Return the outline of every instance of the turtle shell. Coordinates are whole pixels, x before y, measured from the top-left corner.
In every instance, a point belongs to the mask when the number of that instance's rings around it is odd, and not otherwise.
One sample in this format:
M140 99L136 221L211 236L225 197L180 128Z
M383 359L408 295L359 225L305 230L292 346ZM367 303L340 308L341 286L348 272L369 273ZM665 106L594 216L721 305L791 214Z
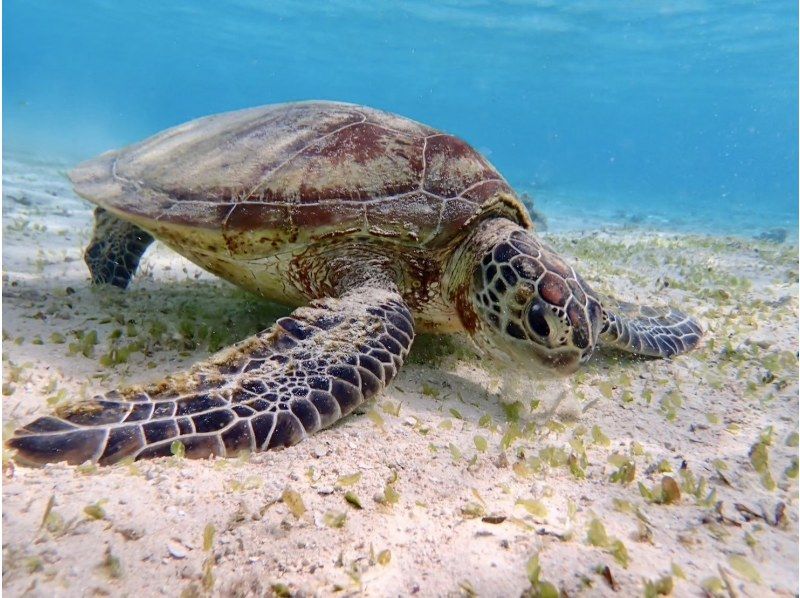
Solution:
M251 255L274 251L289 243L307 243L327 238L355 234L383 237L405 244L442 247L478 218L503 215L529 228L529 217L504 179L486 159L462 140L397 115L357 105L315 101L261 107L200 118L160 133L144 141L118 151L109 152L78 166L70 175L78 194L178 246L202 237L208 242L207 251L218 249L210 239L219 236L230 254ZM175 233L186 228L207 234L191 236Z

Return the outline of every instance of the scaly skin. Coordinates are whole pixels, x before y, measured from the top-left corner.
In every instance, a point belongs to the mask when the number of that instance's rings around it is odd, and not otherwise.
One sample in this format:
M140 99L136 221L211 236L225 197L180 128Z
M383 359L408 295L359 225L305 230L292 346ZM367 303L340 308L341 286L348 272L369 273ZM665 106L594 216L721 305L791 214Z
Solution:
M458 306L463 324L481 349L503 361L509 361L529 371L533 365L568 374L588 360L598 343L621 350L653 357L668 357L691 350L699 341L703 333L698 323L678 310L641 307L600 298L573 268L529 231L507 220L493 219L481 223L456 253L447 272L448 297Z
M262 107L198 119L79 165L70 174L77 193L98 205L94 235L85 255L94 283L126 287L154 236L203 268L264 297L298 307L289 318L181 374L144 387L124 388L59 410L22 427L10 441L20 462L35 464L53 461L112 463L126 457L140 458L168 454L173 441L181 440L188 456L226 455L290 445L342 417L390 383L409 350L416 327L443 332L465 329L483 351L526 372L539 368L568 374L589 358L598 343L651 356L668 356L691 349L700 339L700 327L683 313L604 303L569 265L531 233L532 222L509 185L490 163L464 140L402 117L363 106L328 102L306 102Z
M34 465L51 461L115 463L126 457L141 458L169 455L172 442L181 440L189 457L225 456L295 444L313 432L325 428L383 390L391 382L404 361L414 337L413 316L393 282L391 270L363 262L343 271L334 290L341 297L316 300L271 327L184 373L147 386L114 391L58 410L53 416L42 417L18 430L8 444L17 450L18 462ZM589 286L559 256L524 229L505 219L495 219L480 223L455 252L446 274L446 288L467 330L481 349L529 369L533 366L566 373L590 357L599 339L617 348L655 356L669 356L692 348L701 338L698 324L678 312L639 308L625 304L620 312L605 311ZM111 253L106 257L116 264L124 261ZM127 251L126 244L105 245Z
M274 326L201 363L188 372L154 384L115 391L58 410L54 415L40 418L18 430L8 444L17 450L16 461L33 466L56 460L76 464L89 460L109 465L129 456L136 459L169 455L173 441L180 440L186 448L186 457L234 456L243 451L253 452L292 445L352 412L358 405L379 393L394 379L410 348L414 336L413 317L396 290L365 285L354 287L340 297L318 300L279 320Z
M84 258L92 277L92 282L96 284L109 284L125 289L128 285L138 267L141 257L154 239L149 233L131 223L120 220L99 206L95 211L95 226L92 239L85 252Z
M493 219L480 224L469 239L462 245L448 272L450 298L458 305L465 327L480 348L499 360L516 363L526 370L535 369L556 370L565 373L573 371L590 357L595 347L602 323L602 310L599 300L586 282L551 249L522 227L503 219Z
M604 322L600 337L602 345L623 351L650 357L669 357L689 351L696 346L702 335L702 330L697 322L689 316L675 309L660 309L604 298Z

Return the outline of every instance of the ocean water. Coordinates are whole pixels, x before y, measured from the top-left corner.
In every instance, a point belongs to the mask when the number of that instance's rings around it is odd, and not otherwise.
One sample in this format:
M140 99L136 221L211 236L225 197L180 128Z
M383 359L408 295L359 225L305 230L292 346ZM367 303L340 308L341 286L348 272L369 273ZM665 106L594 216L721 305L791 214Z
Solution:
M515 188L532 195L554 229L630 226L748 236L783 228L796 241L798 197L798 5L788 0L666 1L444 0L216 1L8 0L3 4L3 162L32 159L72 163L198 116L256 105L306 99L331 99L365 104L399 113L463 137L488 156Z

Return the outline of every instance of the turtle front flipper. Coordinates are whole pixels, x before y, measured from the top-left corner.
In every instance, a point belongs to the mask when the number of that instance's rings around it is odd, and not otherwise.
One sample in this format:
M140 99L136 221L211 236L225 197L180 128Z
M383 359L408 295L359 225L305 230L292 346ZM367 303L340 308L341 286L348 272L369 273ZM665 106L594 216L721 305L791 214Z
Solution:
M93 237L85 252L84 257L94 284L109 284L125 289L135 273L144 252L154 240L150 234L138 227L113 215L99 206L95 211L95 224Z
M52 416L42 417L16 431L7 444L18 451L15 459L27 465L63 461L75 464L90 460L109 465L126 457L141 458L170 455L173 441L181 440L187 457L230 456L242 452L290 446L352 412L359 404L381 392L394 379L410 348L414 336L413 317L400 295L394 291L362 285L339 298L320 299L277 321L273 327L211 357L188 372L145 387L115 391L61 409Z
M599 338L600 345L636 354L653 357L669 357L689 351L698 344L702 336L702 329L695 319L677 310L671 309L661 309L603 298L603 325Z

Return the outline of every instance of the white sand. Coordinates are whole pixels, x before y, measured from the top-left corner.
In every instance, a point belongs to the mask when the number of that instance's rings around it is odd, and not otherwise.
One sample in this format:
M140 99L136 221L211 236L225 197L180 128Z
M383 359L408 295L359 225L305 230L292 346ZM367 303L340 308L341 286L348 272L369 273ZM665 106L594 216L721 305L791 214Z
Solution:
M796 249L786 245L629 231L548 237L598 289L629 300L676 304L699 317L709 332L699 351L667 361L643 361L600 353L580 374L568 380L542 381L509 375L469 354L468 342L424 338L395 383L379 401L295 447L242 460L190 461L171 458L97 469L56 465L40 469L15 467L6 454L3 482L3 589L10 596L169 595L265 595L285 589L297 595L430 596L454 595L513 596L530 587L526 564L538 552L542 578L571 595L613 595L609 582L599 571L607 566L620 595L642 595L647 581L671 575L676 596L703 594L703 584L726 595L796 595L798 569L797 448L786 443L798 426ZM218 335L247 335L278 314L157 245L147 253L140 275L127 293L91 289L81 255L91 229L91 207L75 197L54 166L6 162L3 210L3 420L7 429L51 410L48 401L69 400L131 382L152 380L205 357L209 343L194 343L180 321L204 322ZM144 342L125 364L101 365L117 328L125 344L145 338L158 320L160 342ZM659 463L682 488L682 497L671 505L647 502L638 489L662 484ZM625 546L630 560L625 567L609 547L590 546L586 532L593 518ZM768 467L775 489L754 470L749 453L762 434L767 437ZM88 356L68 350L78 330L96 330L99 339ZM521 437L500 450L514 408L502 408L516 400ZM300 495L307 511L297 519L281 497L287 486ZM631 483L611 482L620 459L636 464ZM378 504L390 479L398 496L395 504ZM217 531L210 552L203 549L203 535L208 523ZM362 473L352 487L336 487L338 477ZM326 523L326 514L347 515L339 529ZM344 501L349 490L361 500L361 511ZM592 441L594 425L609 439L608 445ZM84 509L100 501L102 509L93 520ZM695 497L687 472L703 485ZM476 450L476 436L486 438L486 452ZM41 525L51 496L53 510Z

